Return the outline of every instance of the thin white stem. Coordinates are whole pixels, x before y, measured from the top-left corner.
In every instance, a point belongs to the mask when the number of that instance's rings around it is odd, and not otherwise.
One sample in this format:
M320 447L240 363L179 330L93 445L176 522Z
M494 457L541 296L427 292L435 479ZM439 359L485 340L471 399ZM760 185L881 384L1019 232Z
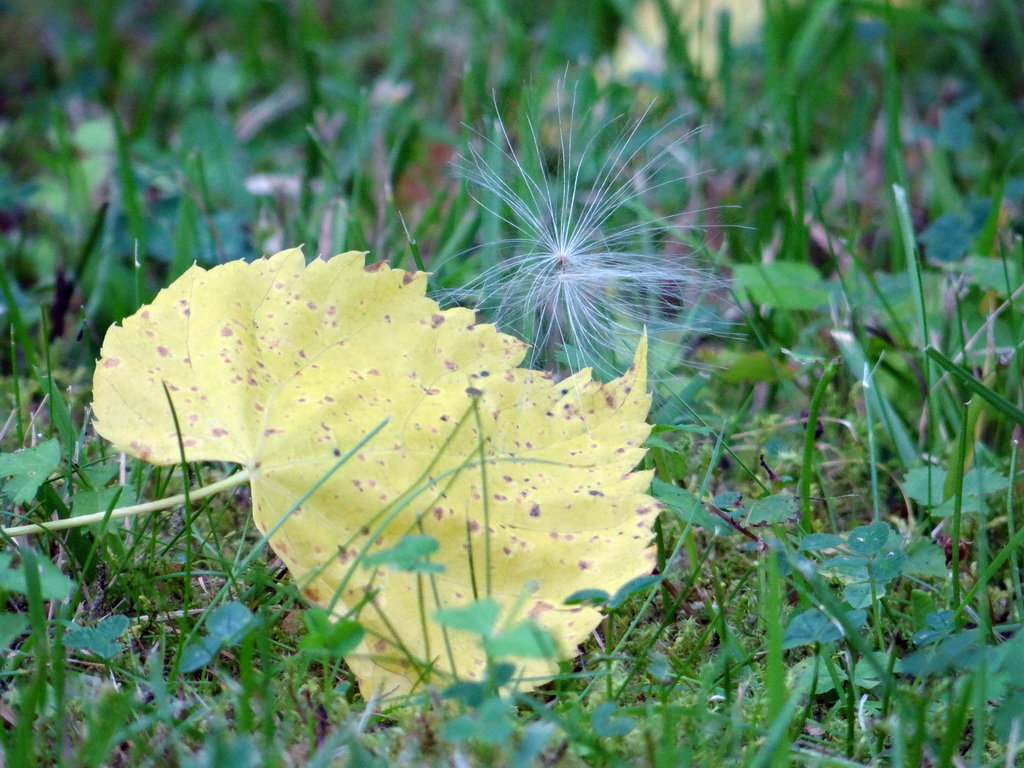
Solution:
M178 494L166 498L140 504L117 508L110 512L106 511L48 522L10 527L0 529L3 536L9 538L75 528L111 520L117 520L172 508L185 504L186 494ZM194 501L209 497L227 489L239 486L250 479L249 469L243 469L221 480L189 492L187 499Z

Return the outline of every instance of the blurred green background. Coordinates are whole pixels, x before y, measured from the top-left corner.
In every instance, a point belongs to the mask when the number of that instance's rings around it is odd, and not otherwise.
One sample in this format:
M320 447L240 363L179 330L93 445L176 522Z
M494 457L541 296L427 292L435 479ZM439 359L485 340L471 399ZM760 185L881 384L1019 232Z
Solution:
M514 134L524 130L526 110L564 82L580 89L581 111L634 118L652 104L645 124L680 135L701 128L684 146L689 179L650 204L658 215L679 211L704 232L701 254L727 276L740 264L804 262L815 271L771 276L822 292L802 305L819 305L830 295L874 306L900 297L886 294L885 280L902 272L907 258L894 226L891 184L907 188L914 227L931 265L969 272L968 252L994 256L997 232L1019 231L1024 187L1021 116L1024 93L1024 21L1014 0L886 2L848 0L744 2L568 1L206 2L191 2L5 3L0 6L0 217L4 316L59 343L68 363L90 364L108 324L128 314L188 266L252 257L302 243L310 255L362 248L394 264L434 266L505 235L500 221L467 196L452 164L478 132L491 138L498 114ZM741 272L737 296L764 301L763 275ZM793 323L772 332L796 347L801 331ZM465 281L473 267L444 279Z

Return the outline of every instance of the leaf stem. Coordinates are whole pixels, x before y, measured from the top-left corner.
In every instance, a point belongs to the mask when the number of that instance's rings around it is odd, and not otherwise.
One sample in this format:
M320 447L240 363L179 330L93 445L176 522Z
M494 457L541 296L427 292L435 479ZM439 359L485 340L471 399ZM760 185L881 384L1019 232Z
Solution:
M116 509L43 523L30 524L0 529L0 535L10 538L81 527L110 520L117 520L172 508L185 503L186 494L177 494L166 498L140 504L122 507ZM187 498L193 501L214 495L224 490L239 486L250 479L249 469L242 470L216 482L189 492Z
M818 421L818 417L825 394L838 369L837 360L832 360L826 367L813 393L807 416L802 465L799 481L799 493L801 501L801 525L804 530L810 530L810 520L812 511L810 494L812 479L812 468Z

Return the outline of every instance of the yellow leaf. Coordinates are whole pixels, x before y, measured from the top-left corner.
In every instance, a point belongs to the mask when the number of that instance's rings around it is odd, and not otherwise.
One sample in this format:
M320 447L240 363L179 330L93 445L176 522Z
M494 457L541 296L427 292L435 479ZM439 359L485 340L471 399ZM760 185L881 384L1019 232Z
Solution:
M442 310L425 295L426 274L363 265L363 254L353 252L307 265L297 248L253 263L232 262L207 271L195 266L106 337L94 381L96 430L121 449L154 464L178 462L178 439L164 387L173 402L188 460L234 461L250 471L254 520L283 560L309 600L342 616L355 607L368 634L364 644L346 658L364 694L405 694L427 679L480 678L486 663L476 637L443 628L432 620L435 612L489 596L503 608L503 626L531 617L553 634L563 654L571 654L600 618L593 608L563 605L564 598L585 587L613 592L627 580L651 571L650 529L658 505L646 494L650 473L632 471L642 457L650 399L645 390L644 342L626 376L605 385L591 381L588 370L556 384L547 373L519 368L526 345L481 323L465 308ZM439 574L358 566L363 557L388 549L410 534L433 536L441 546L429 559L445 569ZM541 684L557 671L552 660L523 660L519 672L527 684ZM330 469L366 435L380 429L333 473ZM330 475L299 508L281 518L326 475Z
M765 4L756 0L668 0L664 3L659 0L641 0L634 5L631 17L625 25L613 57L617 72L621 75L629 75L644 71L664 71L666 67L665 52L669 36L665 28L666 18L675 19L686 46L688 56L708 78L715 75L724 52L720 48L720 26L724 15L728 14L730 46L748 45L757 41L765 21ZM921 6L920 0L891 0L894 6ZM807 14L811 14L815 4L807 4Z
M721 14L729 13L731 44L743 44L755 40L763 22L763 4L752 0L670 0L664 7L654 0L642 0L635 5L630 23L625 26L614 55L617 70L626 75L645 70L661 71L665 69L665 52L668 35L664 26L666 13L678 20L679 31L685 41L688 55L706 75L713 75L719 63L722 53L719 49L719 24Z

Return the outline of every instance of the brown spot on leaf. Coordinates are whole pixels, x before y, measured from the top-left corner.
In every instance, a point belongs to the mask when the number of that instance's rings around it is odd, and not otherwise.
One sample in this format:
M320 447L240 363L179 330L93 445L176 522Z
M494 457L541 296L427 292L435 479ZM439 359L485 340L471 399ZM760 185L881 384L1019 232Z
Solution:
M143 461L148 461L152 453L152 446L133 440L129 444L131 449L131 453Z
M537 601L530 609L528 613L529 618L533 619L537 619L545 613L553 609L553 605L545 601Z
M322 598L319 591L314 587L310 586L303 589L302 592L303 596L312 603L321 603L323 599Z

